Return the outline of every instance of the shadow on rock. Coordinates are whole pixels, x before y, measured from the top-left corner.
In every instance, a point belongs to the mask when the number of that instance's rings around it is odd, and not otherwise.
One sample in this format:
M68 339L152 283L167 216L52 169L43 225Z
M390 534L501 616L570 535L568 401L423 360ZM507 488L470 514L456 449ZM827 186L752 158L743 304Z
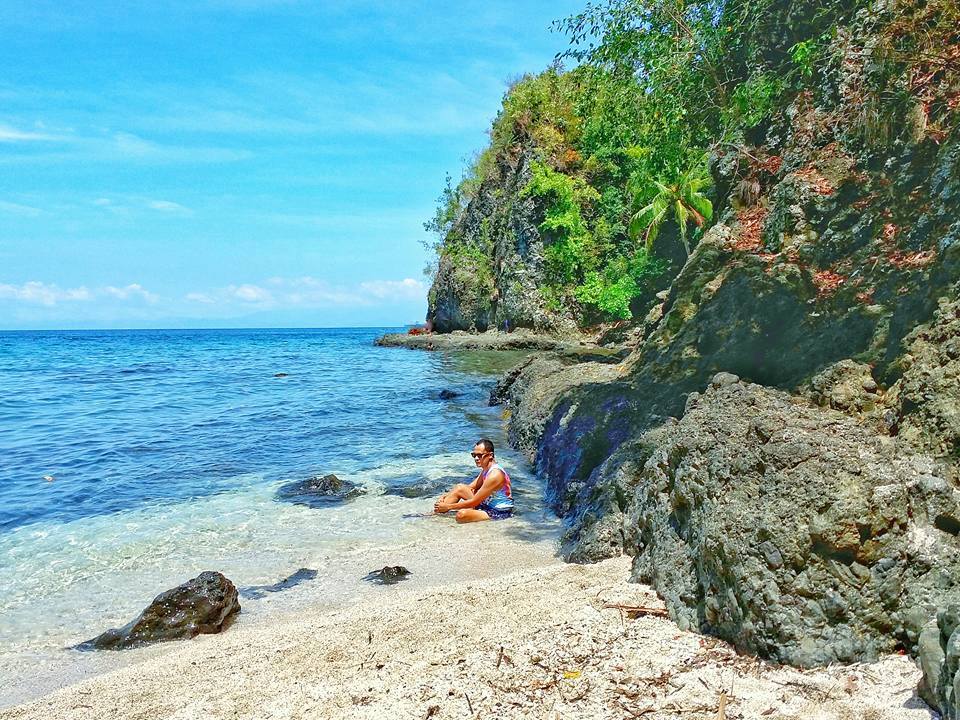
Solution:
M281 486L276 493L276 498L282 501L314 508L328 507L364 495L365 491L362 487L348 481L342 480L334 474L319 476L314 476L305 480L292 482Z
M270 585L264 585L244 587L239 590L239 595L244 598L249 599L259 599L264 597L269 593L275 593L292 588L304 582L315 579L318 575L318 571L313 569L301 568L293 574L278 582Z
M211 634L221 632L229 618L240 610L237 590L232 582L219 572L206 571L190 581L162 593L136 618L121 628L111 629L92 639L75 646L76 650L120 650L168 640L188 639L200 634Z

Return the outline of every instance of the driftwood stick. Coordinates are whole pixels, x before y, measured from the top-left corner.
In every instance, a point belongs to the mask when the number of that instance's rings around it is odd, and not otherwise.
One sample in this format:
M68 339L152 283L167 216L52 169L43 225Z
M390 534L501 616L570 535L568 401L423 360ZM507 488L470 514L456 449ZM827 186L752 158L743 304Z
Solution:
M644 616L646 615L660 617L669 617L669 613L666 609L638 606L634 606L615 603L603 604L603 609L617 609L630 615Z
M726 692L721 692L719 700L718 711L717 710L716 720L726 720L726 715L725 711L728 697Z
M504 647L502 644L499 649L498 660L497 658L496 667L498 670L502 662L504 655Z

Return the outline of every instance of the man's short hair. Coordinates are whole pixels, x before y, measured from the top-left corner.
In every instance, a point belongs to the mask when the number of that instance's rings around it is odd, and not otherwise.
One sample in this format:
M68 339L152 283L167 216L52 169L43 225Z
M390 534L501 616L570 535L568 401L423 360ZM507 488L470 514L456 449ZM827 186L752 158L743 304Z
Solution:
M492 454L495 452L493 443L490 439L482 438L475 445L483 447L484 451Z

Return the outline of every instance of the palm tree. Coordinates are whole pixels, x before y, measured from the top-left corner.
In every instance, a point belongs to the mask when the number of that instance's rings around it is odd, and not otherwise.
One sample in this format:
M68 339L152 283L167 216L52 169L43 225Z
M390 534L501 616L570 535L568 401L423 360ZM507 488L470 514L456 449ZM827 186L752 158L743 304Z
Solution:
M669 185L661 180L655 180L654 184L658 192L650 202L639 210L632 218L629 229L631 237L636 240L643 233L646 250L650 252L660 228L671 212L680 230L680 234L687 256L691 253L687 237L688 223L692 220L699 228L712 219L713 209L711 201L701 192L711 185L711 179L702 166L697 165L681 175L676 183Z

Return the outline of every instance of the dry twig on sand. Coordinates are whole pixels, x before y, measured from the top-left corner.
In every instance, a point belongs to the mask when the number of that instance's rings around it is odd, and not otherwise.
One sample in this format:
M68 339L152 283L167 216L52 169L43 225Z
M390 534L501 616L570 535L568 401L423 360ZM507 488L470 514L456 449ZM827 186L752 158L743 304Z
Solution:
M617 609L625 613L629 617L633 618L642 616L669 617L668 610L661 608L656 608L640 606L634 606L617 603L608 603L603 605L603 609Z

